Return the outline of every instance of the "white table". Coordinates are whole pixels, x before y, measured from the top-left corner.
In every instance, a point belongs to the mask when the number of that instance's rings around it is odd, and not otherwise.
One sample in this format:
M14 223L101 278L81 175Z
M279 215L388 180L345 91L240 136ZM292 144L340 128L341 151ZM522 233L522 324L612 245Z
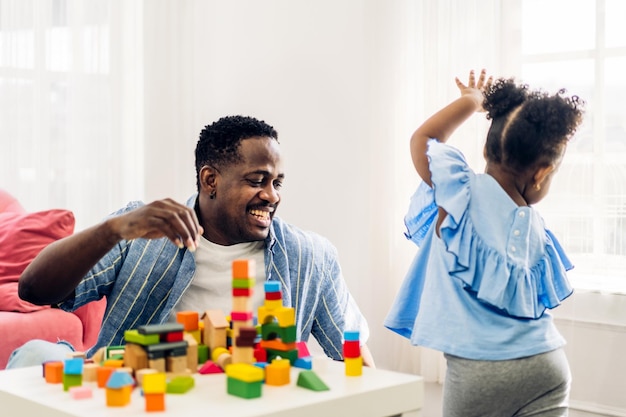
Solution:
M264 416L283 417L326 417L341 416L378 417L398 415L418 417L423 403L423 379L419 376L363 367L363 376L355 377L346 377L344 363L331 361L324 358L316 358L313 363L313 371L330 387L329 391L312 391L295 385L300 368L291 368L291 383L280 387L263 385L261 398L245 399L230 395L226 391L226 374L194 375L196 387L184 394L166 394L165 402L166 412L146 412L144 399L139 389L133 391L130 404L123 407L107 407L104 389L98 388L94 381L83 384L93 387L93 398L74 400L61 384L47 384L42 376L41 366L0 371L0 415L14 417L38 415L49 417L127 417L141 415L164 417L203 415L235 417L260 417Z

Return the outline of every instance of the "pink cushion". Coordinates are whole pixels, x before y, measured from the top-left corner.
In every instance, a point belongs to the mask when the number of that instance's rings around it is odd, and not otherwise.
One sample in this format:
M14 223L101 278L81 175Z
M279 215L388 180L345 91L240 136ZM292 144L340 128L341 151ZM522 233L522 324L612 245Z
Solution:
M17 199L7 192L7 191L0 189L0 213L4 212L25 213L26 211L22 206Z
M61 238L73 234L76 219L71 211L59 209L53 209L31 213L4 212L0 213L0 311L30 312L43 309L50 306L37 306L20 299L17 294L18 279L23 271L41 250L49 244Z

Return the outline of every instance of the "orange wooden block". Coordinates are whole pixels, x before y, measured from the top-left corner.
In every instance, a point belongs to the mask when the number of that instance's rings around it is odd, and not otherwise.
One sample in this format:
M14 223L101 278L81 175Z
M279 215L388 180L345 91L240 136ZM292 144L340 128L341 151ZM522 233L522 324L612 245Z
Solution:
M108 366L102 366L98 368L97 367L96 372L97 386L100 388L104 388L111 374L119 368Z
M60 362L49 362L45 364L44 369L45 379L47 383L62 383L63 381L64 363L59 361Z
M255 278L256 265L254 259L239 259L232 262L232 277L236 279L249 278Z
M185 331L191 331L198 330L199 326L199 316L198 312L194 311L180 311L182 312L177 312L176 317L177 322L183 325Z
M144 394L145 400L145 411L149 412L156 411L165 411L165 393L153 393L151 394Z

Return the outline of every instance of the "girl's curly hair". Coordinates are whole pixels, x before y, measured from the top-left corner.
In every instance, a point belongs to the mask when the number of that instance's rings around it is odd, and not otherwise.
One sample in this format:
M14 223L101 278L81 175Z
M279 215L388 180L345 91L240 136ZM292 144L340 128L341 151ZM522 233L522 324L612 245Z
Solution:
M527 84L517 84L513 78L506 79L502 78L496 80L485 92L483 106L487 113L487 119L491 119L492 123L488 133L485 148L486 158L490 161L507 165L517 172L522 172L530 167L550 165L561 155L563 145L571 138L582 121L584 101L577 96L565 96L566 91L562 89L552 95L540 90L530 90Z

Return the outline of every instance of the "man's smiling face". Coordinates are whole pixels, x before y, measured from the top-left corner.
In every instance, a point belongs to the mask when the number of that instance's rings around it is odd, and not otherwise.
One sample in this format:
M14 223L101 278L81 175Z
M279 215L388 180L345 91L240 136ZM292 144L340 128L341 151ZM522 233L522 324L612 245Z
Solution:
M280 201L280 190L284 177L278 142L274 138L264 137L253 137L241 141L239 146L240 162L230 164L216 168L215 187L215 198L210 201L210 214L203 217L206 237L215 244L226 245L263 240L267 237L272 219Z

